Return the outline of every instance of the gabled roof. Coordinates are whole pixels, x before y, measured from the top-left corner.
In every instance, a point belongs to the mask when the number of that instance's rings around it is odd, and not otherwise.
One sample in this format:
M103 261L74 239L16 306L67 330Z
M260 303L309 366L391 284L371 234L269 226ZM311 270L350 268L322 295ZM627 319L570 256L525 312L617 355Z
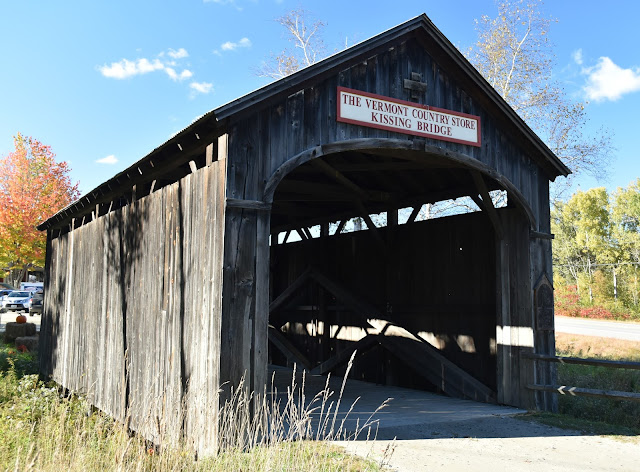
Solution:
M229 122L268 105L386 49L406 38L416 37L429 46L429 53L433 56L452 73L457 68L461 74L456 77L474 98L485 97L482 104L523 140L528 143L527 150L545 171L551 180L560 175L566 176L571 172L441 32L426 15L422 14L408 21L301 70L210 111L134 164L88 193L38 226L40 230L67 225L71 219L91 213L96 205L112 201L120 196L131 192L132 186L142 183L147 183L203 154L208 144L224 133Z

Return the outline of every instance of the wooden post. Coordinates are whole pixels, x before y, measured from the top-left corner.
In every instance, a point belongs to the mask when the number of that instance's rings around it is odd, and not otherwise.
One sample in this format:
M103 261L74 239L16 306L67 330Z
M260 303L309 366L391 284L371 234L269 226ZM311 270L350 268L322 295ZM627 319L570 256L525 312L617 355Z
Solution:
M255 319L253 327L253 359L252 366L253 372L251 389L257 394L262 393L267 381L268 343L269 297L269 282L270 252L269 241L271 212L267 210L257 211L256 240L256 280Z
M214 147L213 142L206 147L205 156L205 158L206 166L210 166L212 164L213 160L213 155Z
M68 259L67 266L68 265L67 286L64 315L64 342L62 351L63 359L62 357L63 372L62 379L65 386L69 386L68 373L68 364L72 356L70 348L71 328L71 307L73 280L73 265L75 225L75 218L71 218L69 237Z
M511 378L512 373L510 368L511 348L510 327L511 323L510 316L510 295L509 244L507 238L496 239L496 246L497 306L498 310L497 315L496 335L497 365L497 395L498 403L509 404L513 404Z

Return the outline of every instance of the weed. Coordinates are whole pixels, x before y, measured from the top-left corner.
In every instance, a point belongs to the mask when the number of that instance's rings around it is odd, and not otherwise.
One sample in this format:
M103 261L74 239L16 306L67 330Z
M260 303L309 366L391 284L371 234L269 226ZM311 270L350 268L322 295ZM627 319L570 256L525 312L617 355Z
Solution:
M559 412L572 417L630 428L640 434L640 403L631 401L617 400L602 398L561 396L559 398ZM558 384L593 389L612 390L640 393L640 371L570 364L559 364L558 369ZM640 361L640 343L601 338L557 334L556 339L556 351L558 356L573 357L588 357L602 359Z
M337 415L338 399L334 401L328 388L308 400L304 393L304 373L299 386L295 372L285 397L274 391L256 397L240 386L221 408L219 422L220 441L217 455L197 458L189 444L172 433L169 440L161 437L155 446L140 434L133 434L125 425L90 407L82 397L62 395L54 384L45 384L32 372L17 370L15 357L7 359L7 368L0 372L0 470L78 471L91 470L197 471L212 470L310 470L339 471L381 470L380 463L350 455L328 441L332 439L354 440L360 433L369 432L376 422L370 419L350 430L345 427L345 418ZM25 366L31 365L32 359Z

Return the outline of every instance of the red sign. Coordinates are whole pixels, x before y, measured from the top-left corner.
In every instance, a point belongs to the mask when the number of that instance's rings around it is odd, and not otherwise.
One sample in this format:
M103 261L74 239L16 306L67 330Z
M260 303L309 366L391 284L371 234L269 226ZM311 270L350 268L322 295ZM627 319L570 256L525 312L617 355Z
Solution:
M338 87L337 116L337 121L413 135L481 147L480 122L480 117L453 111L441 109L342 87Z

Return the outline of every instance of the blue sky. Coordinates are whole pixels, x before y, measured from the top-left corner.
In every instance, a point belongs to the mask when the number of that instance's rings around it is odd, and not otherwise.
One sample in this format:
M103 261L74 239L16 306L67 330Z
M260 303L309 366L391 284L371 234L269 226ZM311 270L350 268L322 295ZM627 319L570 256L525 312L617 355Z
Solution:
M254 73L264 60L288 46L282 29L273 19L301 5L325 23L324 40L329 52L366 39L425 12L450 41L463 49L475 41L474 20L484 14L495 16L497 10L493 0L422 1L406 0L399 2L378 1L200 0L130 0L90 1L0 0L0 52L3 62L0 77L0 156L13 150L13 136L19 132L51 145L59 160L67 160L83 194L124 169L208 111L269 83ZM603 127L613 132L614 158L608 181L598 182L585 176L575 180L582 190L602 184L613 190L640 177L640 153L636 141L640 131L640 74L639 29L640 3L632 0L620 1L562 0L546 2L543 13L556 19L550 34L556 56L555 76L575 100L589 100L587 133L597 133Z

